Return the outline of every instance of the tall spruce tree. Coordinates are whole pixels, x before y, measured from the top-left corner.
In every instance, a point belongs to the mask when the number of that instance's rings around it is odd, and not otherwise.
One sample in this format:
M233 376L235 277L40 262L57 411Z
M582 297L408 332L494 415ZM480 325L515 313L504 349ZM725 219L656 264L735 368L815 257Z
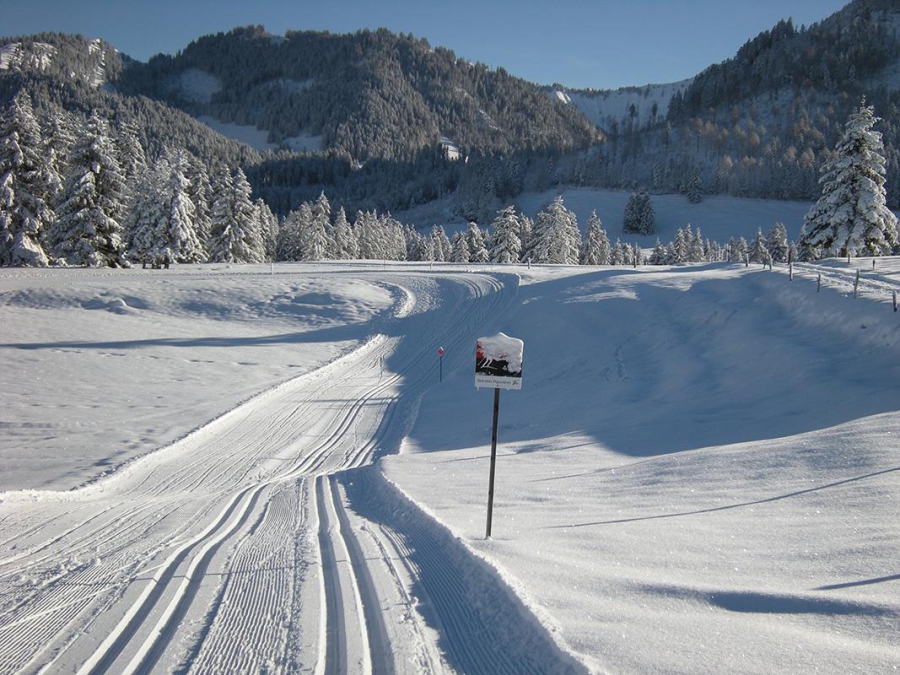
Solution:
M102 266L128 266L123 239L123 221L126 214L127 195L125 182L110 133L108 123L95 112L88 120L83 137L73 150L72 172L67 180L52 237L53 253L73 265Z
M897 219L886 206L884 149L881 133L872 128L879 121L872 106L866 106L864 98L861 104L850 116L845 126L842 137L835 147L833 158L823 163L820 173L821 196L805 217L807 231L799 248L808 251L822 250L825 255L887 255L898 242Z
M0 119L0 265L12 266L46 266L49 262L43 246L43 240L48 229L52 227L55 217L51 204L59 189L60 181L51 164L28 96L21 91L12 101Z
M484 233L478 225L474 222L470 222L466 231L465 236L470 253L469 262L483 263L488 262L490 258Z
M608 236L602 226L602 222L597 215L596 211L592 211L589 217L586 230L579 261L583 265L606 265L610 264L611 249Z
M564 206L562 196L557 196L548 208L538 214L534 233L535 241L534 254L536 262L544 263L573 265L578 264L579 254L581 246L581 235L578 228L576 216Z
M264 247L256 216L256 211L251 200L251 189L240 167L233 176L226 171L222 173L213 188L214 195L212 211L212 230L208 247L209 259L214 262L224 262L251 263L264 261Z
M493 230L490 239L490 262L505 264L519 262L521 254L521 242L518 235L520 228L519 220L514 206L509 206L500 211L492 223Z
M777 263L783 263L788 261L789 247L787 230L783 223L776 222L766 236L766 247L772 257L773 261Z

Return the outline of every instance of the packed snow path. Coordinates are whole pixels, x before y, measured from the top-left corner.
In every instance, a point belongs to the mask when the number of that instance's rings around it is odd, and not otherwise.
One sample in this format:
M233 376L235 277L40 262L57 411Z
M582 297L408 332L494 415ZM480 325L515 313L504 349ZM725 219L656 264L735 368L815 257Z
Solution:
M373 320L370 335L358 348L326 365L265 392L174 443L79 491L49 493L4 504L0 546L0 672L150 673L155 672L316 672L320 673L467 672L577 672L581 668L565 656L511 596L501 631L480 608L462 606L460 599L499 582L488 573L469 575L475 566L455 544L390 502L390 489L368 468L379 455L396 450L413 420L419 396L436 381L434 350L439 343L458 358L468 358L481 324L504 310L516 293L516 277L461 273L419 274L400 272L372 276L396 297L392 311ZM356 495L354 511L347 508L348 490ZM352 479L334 479L347 469L355 469Z

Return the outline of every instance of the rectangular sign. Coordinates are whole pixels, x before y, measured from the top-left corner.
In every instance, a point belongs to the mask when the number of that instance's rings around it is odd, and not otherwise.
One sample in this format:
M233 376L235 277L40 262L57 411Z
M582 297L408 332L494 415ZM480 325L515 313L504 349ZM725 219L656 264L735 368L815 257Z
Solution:
M476 342L475 383L476 388L485 387L520 390L522 385L522 372L524 344L522 340L509 337L501 332L494 336L479 338Z

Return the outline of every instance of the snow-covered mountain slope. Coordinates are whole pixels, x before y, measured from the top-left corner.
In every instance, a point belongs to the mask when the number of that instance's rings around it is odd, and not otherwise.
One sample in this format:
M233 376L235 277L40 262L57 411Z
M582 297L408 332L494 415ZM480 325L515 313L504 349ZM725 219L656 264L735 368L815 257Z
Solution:
M896 571L900 476L894 439L900 432L900 334L891 294L900 289L900 263L882 259L840 261L771 272L737 265L641 269L351 263L180 267L165 271L7 270L0 278L0 374L4 405L4 492L0 493L0 669L4 672L395 672L426 673L742 672L753 673L887 672L900 658L895 638L900 602ZM483 540L492 392L474 390L474 339L501 331L524 340L523 390L502 394L493 539ZM441 382L437 346L445 347Z
M560 88L552 88L549 93L560 101L575 108L607 133L624 131L630 122L638 129L665 119L669 104L676 92L684 92L691 83L692 78L678 82L665 84L653 84L640 87L629 87L613 90L584 90Z

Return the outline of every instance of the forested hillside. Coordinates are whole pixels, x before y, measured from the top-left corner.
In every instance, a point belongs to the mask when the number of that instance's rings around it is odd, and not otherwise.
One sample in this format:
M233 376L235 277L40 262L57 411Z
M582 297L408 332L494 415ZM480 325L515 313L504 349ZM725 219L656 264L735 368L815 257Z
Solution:
M609 137L601 152L578 168L572 178L580 184L613 187L643 186L654 192L688 192L690 185L702 192L751 197L810 200L817 198L819 167L830 158L845 121L864 96L881 119L878 128L884 135L888 176L888 202L900 208L900 40L900 7L890 0L856 0L835 15L809 27L797 27L788 19L748 41L731 59L710 66L682 87L635 89L628 105L615 107L620 92L560 92L580 107L615 110L618 116L592 115ZM668 108L660 111L660 102L668 100Z
M584 117L544 96L541 89L504 71L462 61L444 48L432 49L426 40L379 30L340 35L318 32L288 32L285 37L271 36L260 25L200 38L173 57L161 55L123 71L117 85L123 92L157 97L197 114L268 130L274 143L303 133L322 137L322 148L360 162L375 158L411 160L424 149L439 146L443 136L466 152L507 154L517 150L572 150L588 146L600 136Z
M158 55L145 64L134 61L101 40L55 34L0 39L0 185L3 264L121 264L123 250L135 260L170 261L271 259L279 250L277 216L294 215L326 193L329 204L352 219L395 223L387 214L442 200L437 222L491 223L515 195L569 185L622 188L645 194L682 193L693 203L710 194L812 201L820 196L820 171L836 158L835 147L853 110L874 106L874 132L883 134L888 205L900 208L900 10L887 0L855 0L840 12L806 29L786 20L748 41L734 57L680 83L605 92L539 88L502 70L470 63L425 40L380 29L344 35L295 31L276 37L257 25L199 38L174 56ZM265 132L272 149L261 151L222 136L201 120ZM97 166L121 179L100 181ZM94 208L93 226L82 222Z

